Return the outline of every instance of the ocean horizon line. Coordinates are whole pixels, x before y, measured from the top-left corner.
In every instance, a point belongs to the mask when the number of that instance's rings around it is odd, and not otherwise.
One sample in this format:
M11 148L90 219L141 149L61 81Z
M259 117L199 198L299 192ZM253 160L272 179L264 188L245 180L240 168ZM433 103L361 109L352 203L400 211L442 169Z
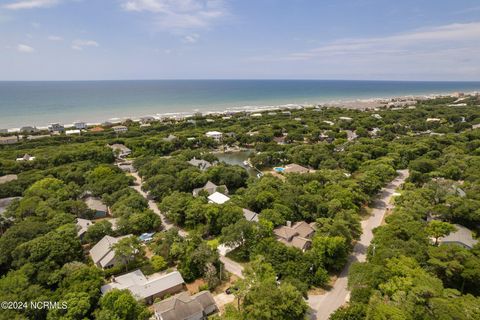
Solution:
M60 79L52 80L42 79L30 80L26 79L20 80L0 80L0 83L13 82L25 83L26 82L111 82L134 81L309 81L316 82L321 81L332 82L336 81L343 82L387 82L420 83L424 82L435 83L480 83L480 79L476 80L428 80L430 79L424 80L422 79L418 80L396 79L339 79L317 78L156 78L146 79L138 78L140 79L133 78L135 79Z
M473 92L480 91L480 82L379 81L343 80L288 80L134 80L96 81L13 81L0 82L0 111L2 115L0 119L0 129L8 128L15 129L24 126L44 127L51 123L72 123L76 121L98 123L114 118L134 118L150 115L161 115L170 113L221 112L236 110L258 110L262 108L293 104L298 105L309 105L378 99L387 99L411 96L446 95L455 92Z

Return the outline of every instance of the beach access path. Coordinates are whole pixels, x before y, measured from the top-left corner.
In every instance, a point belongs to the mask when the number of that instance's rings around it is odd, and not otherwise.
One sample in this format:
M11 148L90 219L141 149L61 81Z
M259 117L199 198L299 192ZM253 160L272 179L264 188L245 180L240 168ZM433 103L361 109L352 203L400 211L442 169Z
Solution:
M373 238L373 229L381 225L388 207L394 209L390 202L395 192L405 181L409 175L409 170L398 170L398 176L380 191L373 202L371 209L372 209L370 216L361 222L361 226L363 232L360 239L354 247L353 251L349 257L347 263L331 289L323 295L309 295L308 299L308 303L311 309L309 313L310 317L309 319L328 320L331 314L337 309L349 301L350 293L347 287L348 283L348 274L350 266L355 262L365 262L366 258L367 250Z
M143 181L137 171L128 173L135 178L135 182L133 188L147 200L149 208L161 218L162 224L165 230L168 230L176 226L168 220L158 207L155 201L149 198L148 193L142 190ZM241 278L243 278L242 272L244 267L230 259L225 256L226 252L219 249L220 258L220 262L224 263L225 270ZM179 235L182 237L188 236L188 232L185 230L177 227Z

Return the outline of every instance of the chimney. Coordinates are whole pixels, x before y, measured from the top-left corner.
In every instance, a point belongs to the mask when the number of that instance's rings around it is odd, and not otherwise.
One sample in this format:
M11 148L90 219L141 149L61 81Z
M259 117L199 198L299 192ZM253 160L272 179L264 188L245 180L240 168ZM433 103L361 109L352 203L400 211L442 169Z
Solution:
M292 222L290 221L286 221L286 226L291 228L292 224Z

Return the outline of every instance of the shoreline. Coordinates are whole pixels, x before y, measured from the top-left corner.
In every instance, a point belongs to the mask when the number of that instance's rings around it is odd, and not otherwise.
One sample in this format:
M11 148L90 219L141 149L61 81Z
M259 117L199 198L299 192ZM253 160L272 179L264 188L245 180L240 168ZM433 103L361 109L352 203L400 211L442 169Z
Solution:
M434 93L422 94L379 97L338 99L313 102L311 103L290 103L275 105L249 105L228 107L217 110L201 110L198 108L192 108L191 111L186 111L133 115L118 117L114 117L107 119L89 119L74 121L85 123L87 127L100 126L107 122L114 125L121 123L127 120L131 120L134 122L140 122L142 117L152 117L156 120L182 120L195 115L195 113L200 113L204 116L213 115L224 116L242 112L248 113L285 110L296 110L305 108L324 107L331 107L362 110L384 106L391 102L401 102L422 100L426 100L443 97L453 97L454 93L450 92L448 93L444 92L442 93ZM24 124L21 126L31 126L41 130L47 130L49 126L43 125L38 125L34 123ZM7 133L19 133L21 127L6 128ZM59 122L66 128L70 128L74 127L74 123ZM478 90L477 91L464 92L465 96L480 94Z

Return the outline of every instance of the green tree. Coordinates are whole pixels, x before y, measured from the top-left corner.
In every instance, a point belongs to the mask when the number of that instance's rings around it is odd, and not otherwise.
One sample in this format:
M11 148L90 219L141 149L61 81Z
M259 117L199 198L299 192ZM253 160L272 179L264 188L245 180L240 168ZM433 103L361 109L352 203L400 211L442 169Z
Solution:
M95 319L100 320L146 320L150 318L150 313L146 306L137 302L128 290L121 290L115 289L110 291L101 298L99 303L99 307L95 312Z
M456 230L455 226L454 226L449 223L436 220L431 220L426 227L426 230L427 234L435 239L435 245L439 244L438 243L438 239L441 237L445 237L450 233Z
M137 237L133 236L125 237L112 246L115 252L115 256L118 260L120 262L125 266L126 271L128 271L128 263L134 260L138 257L143 256L143 249L141 245L140 241Z

